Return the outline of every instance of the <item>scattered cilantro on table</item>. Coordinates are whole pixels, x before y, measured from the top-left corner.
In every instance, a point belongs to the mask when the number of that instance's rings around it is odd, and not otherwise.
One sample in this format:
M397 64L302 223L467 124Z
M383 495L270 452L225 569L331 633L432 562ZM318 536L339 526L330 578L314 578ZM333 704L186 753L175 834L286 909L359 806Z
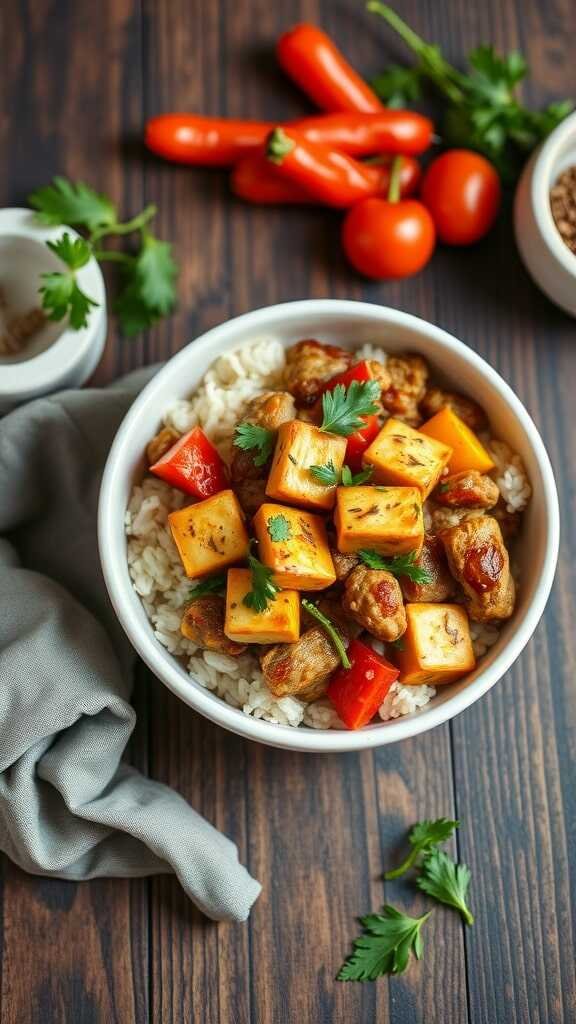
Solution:
M420 874L416 882L419 888L437 901L448 905L459 911L465 922L469 925L474 924L474 917L467 905L466 898L471 875L468 867L464 864L457 864L442 850L434 849L425 856Z
M30 205L37 211L37 217L42 223L52 226L68 224L88 233L88 238L72 239L66 231L55 243L46 243L64 266L63 270L43 274L41 287L42 303L50 320L60 320L68 316L72 329L79 330L87 325L90 309L98 304L79 287L76 272L93 257L100 262L110 261L119 264L122 284L114 309L118 313L123 333L130 335L150 326L174 309L176 296L175 285L178 269L172 257L170 244L159 240L151 232L148 225L156 213L156 206L150 205L129 221L119 222L116 207L109 198L98 193L82 182L74 183L57 176L51 184L35 191L29 198ZM111 236L123 236L138 233L140 245L136 253L102 248L102 239Z

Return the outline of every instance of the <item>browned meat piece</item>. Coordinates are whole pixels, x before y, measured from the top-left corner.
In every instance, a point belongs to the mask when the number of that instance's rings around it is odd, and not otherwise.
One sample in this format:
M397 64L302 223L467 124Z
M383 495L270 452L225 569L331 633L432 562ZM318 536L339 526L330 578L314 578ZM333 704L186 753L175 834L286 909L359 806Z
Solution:
M293 695L304 701L312 701L323 695L326 690L330 675L340 666L340 659L328 636L320 626L315 626L302 634L299 640L291 644L278 644L271 647L259 658L265 682L272 693L278 697Z
M443 545L439 538L428 534L425 539L422 551L414 563L414 565L427 571L433 577L429 583L417 583L404 576L400 577L400 584L404 598L408 602L440 603L445 601L454 593L456 586L455 582L449 571Z
M337 582L343 582L357 565L359 561L358 556L352 553L345 554L340 552L336 549L331 547L330 551L335 569Z
M377 380L380 385L382 392L384 392L391 386L392 382L391 376L386 367L383 363L377 360L368 360L373 379Z
M267 481L265 477L258 479L252 479L246 478L235 483L235 491L242 507L248 516L253 516L264 502L267 500L265 490Z
M298 406L311 406L318 399L323 384L349 367L353 354L336 346L322 344L315 340L308 339L299 342L289 349L286 356L285 385L294 397Z
M505 501L501 497L492 512L492 516L499 522L503 538L506 543L516 537L519 530L521 517L519 513L512 513L508 512Z
M433 497L435 502L439 505L451 508L476 508L489 509L494 507L498 502L500 495L498 487L492 479L476 470L469 470L460 472L444 478L436 489Z
M513 614L515 599L515 585L510 572L508 555L497 520L491 516L481 516L444 531L440 536L446 552L451 573L464 589L466 607L472 620L481 622L506 619Z
M179 438L180 436L176 431L169 427L164 427L148 444L146 450L146 455L149 466L153 465L166 454Z
M247 647L230 640L224 633L225 607L225 599L217 595L206 595L191 602L186 609L181 624L181 631L184 636L205 649L215 651L232 656L237 656L243 653Z
M293 397L288 392L267 392L254 398L249 404L242 421L260 426L267 430L276 431L282 423L287 422L295 418L295 406ZM256 466L251 452L234 446L231 467L231 479L236 484L245 480L259 480L267 475L268 466Z
M407 623L400 587L397 579L387 571L370 569L360 564L352 572L346 581L345 590L342 601L344 609L360 624L374 636L389 643L397 639L406 631Z
M418 405L425 392L428 373L428 366L421 356L405 354L400 356L389 356L386 363L386 369L390 378L390 385L382 394L381 398L384 409L392 416L416 427L422 423L422 416L419 411Z
M439 535L442 531L461 522L484 516L484 511L480 509L470 509L462 508L454 509L446 507L442 507L430 501L426 506L430 514L431 522L429 529L431 533Z
M476 432L486 429L488 425L488 420L482 408L473 400L457 393L448 392L436 387L427 390L420 402L420 411L425 419L430 418L445 407L451 408L466 424L471 429Z

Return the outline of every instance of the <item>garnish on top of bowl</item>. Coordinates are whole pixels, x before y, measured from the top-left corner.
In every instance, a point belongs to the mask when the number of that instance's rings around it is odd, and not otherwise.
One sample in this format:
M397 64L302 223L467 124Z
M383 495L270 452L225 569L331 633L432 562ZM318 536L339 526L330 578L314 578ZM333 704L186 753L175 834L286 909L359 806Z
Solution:
M507 548L519 529L520 514L531 494L521 459L490 434L486 414L474 400L434 385L425 360L416 354L389 355L374 345L353 352L308 338L288 348L255 342L224 355L209 369L195 395L166 412L163 427L147 447L150 475L134 489L127 513L128 557L132 579L160 641L174 654L188 657L191 675L233 705L268 721L322 728L361 728L378 713L383 720L416 710L435 695L435 687L465 677L498 635L498 625L513 614L516 591Z

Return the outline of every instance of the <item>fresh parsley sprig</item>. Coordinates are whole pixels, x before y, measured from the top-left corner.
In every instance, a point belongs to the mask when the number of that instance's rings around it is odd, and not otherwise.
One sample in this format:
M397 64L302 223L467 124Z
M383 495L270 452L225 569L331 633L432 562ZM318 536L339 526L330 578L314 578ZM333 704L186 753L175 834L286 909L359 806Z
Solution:
M346 669L350 669L351 665L342 636L328 617L323 614L313 602L306 598L302 598L301 602L302 606L311 616L317 620L324 629L332 642L340 658L342 666Z
M515 88L527 73L527 64L520 52L514 51L505 56L499 56L491 46L484 45L476 48L468 55L469 73L462 73L444 58L438 46L427 43L412 30L390 6L377 0L368 0L367 9L380 16L403 40L418 59L414 68L404 68L393 65L371 83L381 99L393 106L401 107L419 99L422 81L429 81L448 102L443 128L444 139L450 145L467 146L485 154L495 164L505 181L515 181L528 153L574 109L572 101L553 103L540 111L533 111L526 108L515 95Z
M224 596L226 589L226 585L227 581L225 573L218 573L203 580L190 590L188 598L190 602L194 601L209 595L213 595Z
M364 933L353 941L354 951L347 959L337 975L337 980L346 981L361 981L374 980L385 974L401 974L407 967L412 951L418 960L422 957L423 945L421 930L431 911L418 918L411 917L386 904L381 914L371 914L360 919Z
M273 452L276 436L275 432L254 424L246 422L238 425L235 430L233 444L244 451L254 451L253 459L255 466L260 467L266 464Z
M51 184L37 190L29 196L29 201L41 222L51 226L67 224L86 231L89 237L72 241L67 232L55 243L47 243L67 269L43 275L41 289L42 301L50 319L61 320L67 315L74 330L87 325L90 308L98 304L80 289L75 273L93 257L100 262L115 262L121 267L122 286L114 307L119 317L124 334L131 335L149 326L172 311L176 297L175 286L177 267L172 257L170 245L157 239L147 226L156 214L156 207L150 204L140 214L125 222L119 221L117 209L110 199L81 182L73 183L62 177L56 177ZM140 246L136 253L101 248L100 242L107 236L122 236L134 233L140 234Z
M457 864L442 850L434 849L425 856L419 876L415 882L421 890L437 901L452 907L458 911L468 925L474 924L474 917L467 904L466 900L471 874L469 868L464 864Z
M331 390L324 393L322 397L323 418L320 430L346 437L360 429L365 425L361 417L378 412L377 401L380 395L381 387L378 381L372 379L365 381L352 381L347 387L343 384L339 384Z
M434 821L424 820L414 825L409 834L408 840L412 849L406 858L397 868L385 872L384 879L389 880L395 879L406 873L419 859L423 854L428 853L438 845L448 840L460 823L443 817Z
M257 612L265 612L270 601L274 601L280 589L272 580L273 570L265 565L253 555L250 549L248 556L248 565L251 571L251 590L243 597L243 604ZM256 542L252 540L251 545Z
M361 561L370 568L385 570L396 576L405 576L415 583L426 585L433 581L432 574L427 570L415 565L416 555L414 551L389 558L385 558L372 549L363 549L358 552Z
M347 465L344 465L339 473L331 459L329 462L323 465L314 465L310 467L310 473L316 481L327 486L335 486L341 483L345 487L361 485L366 482L371 478L373 471L373 467L369 467L354 475Z

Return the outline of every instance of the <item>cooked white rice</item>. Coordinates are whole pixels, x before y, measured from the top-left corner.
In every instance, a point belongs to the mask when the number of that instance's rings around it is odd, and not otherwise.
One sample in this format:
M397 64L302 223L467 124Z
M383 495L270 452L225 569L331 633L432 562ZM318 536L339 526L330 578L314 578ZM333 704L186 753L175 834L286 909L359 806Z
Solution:
M229 704L249 715L274 723L296 727L302 725L317 729L343 729L343 724L327 698L308 704L290 696L275 698L265 685L256 654L246 653L237 658L201 649L180 633L180 620L192 585L185 575L167 523L168 514L188 502L189 498L155 477L147 476L132 491L125 518L129 572L158 640L171 654L184 660L192 678ZM194 395L188 400L177 400L164 413L163 424L182 434L199 424L224 457L229 460L234 428L249 401L263 391L280 385L285 361L284 348L278 340L269 337L258 339L219 357L207 372ZM493 474L510 511L521 511L530 497L530 488L522 462L505 443L489 439L487 443L498 467ZM379 717L385 721L412 713L427 704L435 695L434 688L427 686L404 686L395 682L379 710ZM498 626L470 623L476 655L480 658L498 638ZM367 344L358 350L358 358L386 360L386 353L375 345ZM384 650L379 641L373 641L375 649Z

